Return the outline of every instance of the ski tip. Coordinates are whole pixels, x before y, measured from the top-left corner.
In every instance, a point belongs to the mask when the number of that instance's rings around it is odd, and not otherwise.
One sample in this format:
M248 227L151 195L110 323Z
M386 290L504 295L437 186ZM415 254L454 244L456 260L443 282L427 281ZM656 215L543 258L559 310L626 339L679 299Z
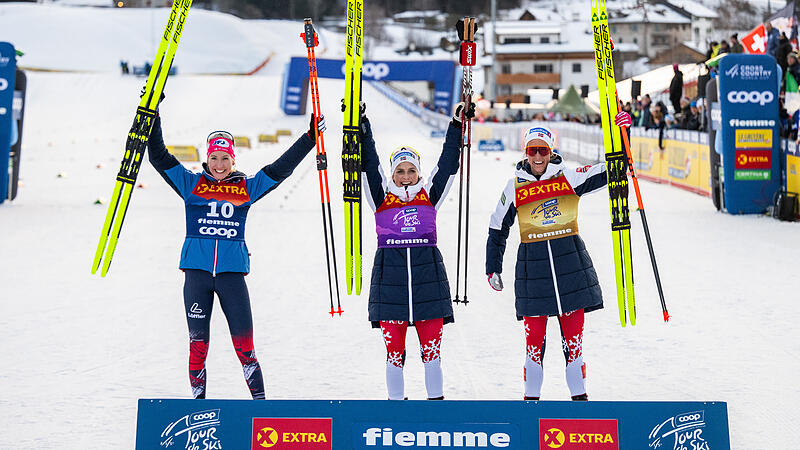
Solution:
M667 310L664 310L663 313L664 322L669 322L670 317L671 317Z

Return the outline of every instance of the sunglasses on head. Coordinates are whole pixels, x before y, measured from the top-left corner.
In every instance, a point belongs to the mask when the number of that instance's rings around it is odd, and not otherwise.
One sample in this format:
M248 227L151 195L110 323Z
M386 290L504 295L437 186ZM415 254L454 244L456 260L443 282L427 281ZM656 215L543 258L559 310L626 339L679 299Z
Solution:
M210 133L207 138L207 143L208 143L215 139L220 138L229 139L227 140L233 141L234 139L230 132L222 131L215 131L211 133Z
M543 146L530 146L525 149L527 155L532 156L533 156L538 153L542 156L547 156L551 153L551 149L549 147Z

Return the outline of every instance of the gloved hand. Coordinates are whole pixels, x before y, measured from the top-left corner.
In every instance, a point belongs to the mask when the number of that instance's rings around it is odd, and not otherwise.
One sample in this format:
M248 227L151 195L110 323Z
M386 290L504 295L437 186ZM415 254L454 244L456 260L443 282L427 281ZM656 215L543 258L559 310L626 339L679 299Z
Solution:
M310 121L308 135L311 139L315 139L315 115L312 113ZM326 129L326 127L324 115L321 115L319 119L318 128L320 136Z
M631 127L631 115L624 111L620 111L615 117L614 121L617 126L622 127Z
M490 285L494 290L498 291L502 291L504 286L501 277L502 276L498 273L490 273L492 274L487 274L488 276L488 281Z
M457 103L453 117L453 119L459 126L461 122L461 117L464 106L464 102ZM475 117L475 107L476 107L475 103L471 102L469 108L467 109L465 114L467 119L469 120Z

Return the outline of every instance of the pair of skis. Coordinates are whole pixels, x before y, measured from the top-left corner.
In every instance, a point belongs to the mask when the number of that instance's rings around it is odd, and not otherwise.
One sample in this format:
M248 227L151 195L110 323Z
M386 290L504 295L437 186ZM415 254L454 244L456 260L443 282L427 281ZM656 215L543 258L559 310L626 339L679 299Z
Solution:
M352 294L355 285L355 295L360 295L362 282L361 191L361 159L360 118L361 86L363 57L362 53L363 43L363 0L347 0L347 32L345 74L343 143L342 155L344 212L345 218L346 284L348 295Z
M615 266L615 276L620 323L624 328L627 324L636 325L636 311L630 233L631 228L628 201L629 188L627 174L629 169L633 180L640 212L662 306L664 320L668 321L669 315L666 307L651 240L634 166L627 134L614 124L614 119L619 111L619 102L617 94L612 54L612 45L608 28L608 19L605 0L591 0L591 15L601 114L610 201L612 235Z
M467 291L469 216L471 149L471 121L467 114L473 97L472 84L472 67L476 65L477 54L475 40L477 29L476 19L472 17L466 17L456 23L456 29L461 42L460 63L462 67L462 88L461 99L464 105L461 111L461 143L459 181L459 202L457 244L456 292L453 302L457 303L468 304ZM463 248L463 270L464 274L463 299L459 298L461 283L461 276L462 246ZM462 243L462 228L464 232L464 238Z
M315 122L316 161L320 191L325 248L330 300L330 315L338 314L341 316L343 312L340 301L338 275L335 253L333 226L327 170L327 158L325 150L323 135L319 131L318 125L321 115L319 91L315 52L315 48L318 44L318 36L314 30L311 18L307 18L304 22L304 32L300 36L307 48L307 52L309 68L309 81L312 98L312 105ZM334 289L336 294L337 309L334 309Z
M152 128L158 109L162 93L180 41L192 0L175 0L172 5L167 23L151 69L131 128L128 134L125 150L105 219L91 269L93 275L102 265L101 276L104 277L108 272L121 230Z

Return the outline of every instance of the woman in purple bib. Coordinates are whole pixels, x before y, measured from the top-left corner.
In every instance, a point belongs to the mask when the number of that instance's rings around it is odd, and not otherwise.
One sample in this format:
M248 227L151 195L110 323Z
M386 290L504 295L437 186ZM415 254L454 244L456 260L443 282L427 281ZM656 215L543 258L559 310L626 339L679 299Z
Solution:
M428 400L444 399L440 352L443 324L453 322L453 312L448 281L442 256L437 246L436 215L459 168L460 144L460 115L463 105L459 105L449 126L439 161L426 181L420 175L420 158L418 153L410 147L400 147L390 156L391 178L385 176L377 154L369 121L364 115L365 109L362 104L362 165L365 178L365 198L374 211L378 244L370 283L369 318L374 328L381 328L387 351L386 376L389 400L405 399L403 371L405 356L405 336L409 325L415 326L420 340ZM474 104L466 111L470 119L474 114Z

